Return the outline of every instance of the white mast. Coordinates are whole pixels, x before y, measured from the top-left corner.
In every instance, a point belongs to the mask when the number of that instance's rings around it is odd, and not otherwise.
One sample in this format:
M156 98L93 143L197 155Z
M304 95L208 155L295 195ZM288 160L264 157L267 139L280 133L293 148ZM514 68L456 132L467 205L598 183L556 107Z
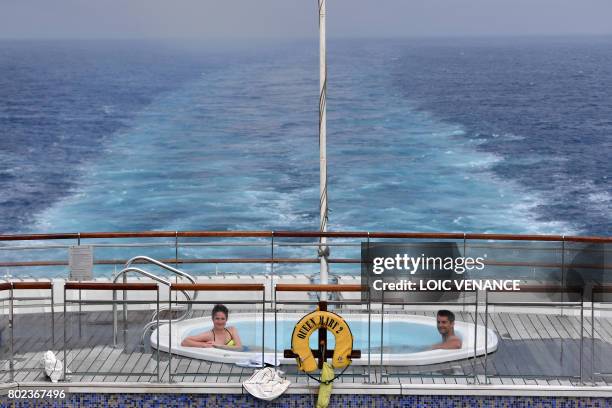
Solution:
M328 215L327 178L326 143L326 91L327 77L326 54L326 27L325 23L326 11L326 0L318 0L319 14L320 67L320 88L319 111L319 138L320 160L320 232L327 232ZM319 250L320 266L320 284L328 284L328 262L329 248L325 245L327 241L326 237L321 237ZM321 300L326 300L326 293L321 293Z

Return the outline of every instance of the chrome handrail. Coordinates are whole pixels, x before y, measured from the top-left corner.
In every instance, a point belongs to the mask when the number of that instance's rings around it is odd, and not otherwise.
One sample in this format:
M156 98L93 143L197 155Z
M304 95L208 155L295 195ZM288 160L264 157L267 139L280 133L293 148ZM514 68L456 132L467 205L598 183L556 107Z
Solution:
M113 278L112 283L117 283L118 278L123 275L129 272L136 272L140 274L150 278L164 284L168 286L172 283L168 280L157 276L151 273L146 271L139 268L131 267L127 268L125 268L118 272L116 276L114 277Z
M196 280L190 275L184 272L165 263L150 257L146 256L137 256L128 260L125 265L125 268L129 268L134 262L139 261L143 261L154 264L175 274L185 278L192 283L196 283ZM197 292L194 292L193 299L184 291L180 291L183 292L187 299L192 300L197 300ZM177 320L183 320L191 315L191 304L188 307L188 316L183 317ZM158 312L157 310L152 316L151 321L155 320ZM169 308L167 306L163 306L160 308L160 312Z
M130 267L135 261L143 261L154 264L160 267L187 279L192 283L196 283L196 280L190 275L185 272L171 266L163 262L147 256L137 256L130 259L126 262L126 268ZM159 310L154 312L151 318L151 322L145 326L145 329L143 333L142 343L144 344L144 336L149 328L148 326L155 321L159 312L170 309L168 306L161 306ZM192 316L192 306L190 303L187 308L187 312L182 316L173 321L180 321ZM197 298L198 293L194 291L193 299L188 295L186 291L181 291L187 299L195 301Z
M189 280L193 283L196 283L195 279L190 275L182 271L164 263L155 259L145 256L136 256L127 261L124 268L128 268L136 261L145 261L149 263L152 263L162 268L172 272ZM194 301L196 299L197 293L194 297Z
M152 279L169 287L171 286L170 280L165 279L139 268L133 267L132 264L137 261L142 261L156 265L188 280L192 283L197 283L191 275L155 259L145 256L136 256L127 261L124 268L113 276L112 280L114 284L122 275L125 281L128 272L134 272ZM192 304L188 303L185 313L176 319L158 320L157 318L159 311L168 309L168 307L163 307L155 311L150 322L145 325L141 337L141 344L144 346L145 338L149 330L157 326L161 323L178 322L191 317L192 313ZM113 290L113 345L117 346L117 334L118 330L117 321L117 313L116 292ZM185 291L181 291L188 301L196 300L198 292L194 292L193 298ZM127 320L127 309L125 306L123 309L124 316L124 320Z

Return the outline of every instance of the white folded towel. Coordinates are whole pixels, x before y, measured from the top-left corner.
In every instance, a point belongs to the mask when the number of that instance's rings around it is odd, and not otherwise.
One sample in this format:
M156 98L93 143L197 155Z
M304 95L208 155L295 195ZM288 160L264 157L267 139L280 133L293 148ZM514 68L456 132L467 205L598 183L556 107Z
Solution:
M54 384L63 377L63 365L62 361L58 359L52 351L48 351L43 354L42 363L45 373L51 380Z
M256 370L252 376L243 383L243 387L252 395L257 398L268 401L273 400L285 392L291 383L290 381L282 378L279 374L280 372L270 367L267 367L260 370Z

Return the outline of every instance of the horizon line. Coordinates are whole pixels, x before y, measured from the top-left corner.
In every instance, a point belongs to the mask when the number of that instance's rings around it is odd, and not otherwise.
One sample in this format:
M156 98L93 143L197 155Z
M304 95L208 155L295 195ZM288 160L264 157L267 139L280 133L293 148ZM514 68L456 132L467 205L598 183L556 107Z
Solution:
M0 36L0 42L9 40L16 41L85 41L174 41L207 42L220 41L224 42L249 41L253 42L270 41L281 42L310 41L318 39L317 35L286 38L280 38L268 36L255 37L251 36L239 37L220 37L172 36L163 37L151 36L116 37L93 37L37 36ZM547 38L559 38L612 37L612 32L608 33L544 33L530 34L496 33L471 34L407 35L363 36L341 35L326 39L329 41L340 40L439 40L466 39L524 39Z

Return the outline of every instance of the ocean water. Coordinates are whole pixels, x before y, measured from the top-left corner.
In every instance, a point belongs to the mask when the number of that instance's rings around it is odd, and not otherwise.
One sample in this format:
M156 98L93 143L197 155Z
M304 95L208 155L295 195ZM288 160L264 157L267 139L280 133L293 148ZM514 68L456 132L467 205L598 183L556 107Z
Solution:
M316 41L218 46L146 41L4 41L0 46L0 233L161 230L316 230L318 226L318 45ZM328 151L330 230L437 231L610 235L612 224L612 38L588 38L420 40L330 40L328 46Z

